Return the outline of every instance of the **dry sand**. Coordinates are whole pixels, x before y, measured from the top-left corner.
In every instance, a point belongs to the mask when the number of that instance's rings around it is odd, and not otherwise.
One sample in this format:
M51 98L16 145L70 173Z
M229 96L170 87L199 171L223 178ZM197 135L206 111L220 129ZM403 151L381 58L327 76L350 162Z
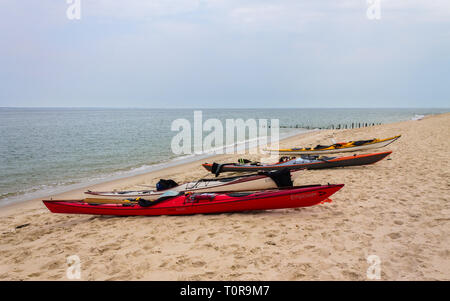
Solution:
M283 141L281 146L300 146L330 143L331 136L338 141L387 137L402 134L400 140L379 151L394 150L388 159L369 166L307 171L295 184L299 185L315 183L343 183L347 185L332 197L332 203L305 208L243 213L208 215L145 217L109 217L51 214L38 199L1 210L0 239L0 280L66 280L67 256L78 255L81 261L81 280L367 280L368 255L380 256L381 280L450 280L450 188L450 113L428 117L419 121L409 121L352 130L328 130L300 135ZM171 178L180 183L208 175L198 161L148 174L89 187L98 190L138 188L137 184L153 184L160 178ZM80 198L83 190L76 190L53 198ZM236 161L236 156L220 156L213 159L220 162ZM20 229L15 227L28 224Z

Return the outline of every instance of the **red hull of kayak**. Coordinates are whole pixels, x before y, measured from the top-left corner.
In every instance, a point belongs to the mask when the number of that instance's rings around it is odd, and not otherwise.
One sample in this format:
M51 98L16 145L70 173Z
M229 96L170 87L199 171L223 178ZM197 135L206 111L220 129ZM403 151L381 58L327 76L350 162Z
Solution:
M137 215L153 216L160 215L182 215L215 213L234 212L254 210L262 210L288 208L305 207L315 205L325 200L344 186L343 184L337 185L321 185L309 187L302 187L258 192L242 196L233 196L233 194L216 194L213 199L196 199L193 203L188 196L181 196L175 197L149 207L142 207L138 205L106 204L93 205L78 201L43 201L49 210L54 213L79 214L110 215L132 216Z

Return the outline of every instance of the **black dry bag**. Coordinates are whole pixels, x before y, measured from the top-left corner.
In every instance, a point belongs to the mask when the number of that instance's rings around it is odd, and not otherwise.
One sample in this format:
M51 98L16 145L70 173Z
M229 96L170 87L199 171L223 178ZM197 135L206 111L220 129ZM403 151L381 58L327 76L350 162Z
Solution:
M178 186L178 184L174 181L170 179L169 180L161 179L160 180L156 185L157 192L158 191L165 190Z

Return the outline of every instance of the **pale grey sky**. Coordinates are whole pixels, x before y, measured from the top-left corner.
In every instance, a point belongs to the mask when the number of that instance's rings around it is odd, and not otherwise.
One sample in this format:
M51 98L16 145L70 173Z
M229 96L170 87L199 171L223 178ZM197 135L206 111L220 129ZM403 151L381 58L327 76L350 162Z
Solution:
M66 15L67 0L0 0L0 106L67 106L187 108L194 107L450 107L450 0L381 0L381 20L368 20L367 13L367 0L279 0L275 1L237 0L81 0L81 20L69 20Z

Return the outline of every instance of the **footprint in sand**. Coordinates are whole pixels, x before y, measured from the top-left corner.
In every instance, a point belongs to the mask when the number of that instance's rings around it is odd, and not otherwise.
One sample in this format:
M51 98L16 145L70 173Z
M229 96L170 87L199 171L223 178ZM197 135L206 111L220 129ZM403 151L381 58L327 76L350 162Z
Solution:
M44 270L53 270L58 269L62 267L65 267L65 262L62 262L57 260L53 260L41 266L41 269Z
M195 267L202 267L206 265L206 262L202 261L194 261L196 262L192 262L192 266Z
M357 280L361 278L361 275L355 272L351 271L343 271L343 273L342 273L346 279L355 280Z
M41 272L34 272L36 273L32 273L27 276L31 278L39 277L41 274Z
M387 235L392 239L397 239L401 237L401 234L399 233L394 232Z

